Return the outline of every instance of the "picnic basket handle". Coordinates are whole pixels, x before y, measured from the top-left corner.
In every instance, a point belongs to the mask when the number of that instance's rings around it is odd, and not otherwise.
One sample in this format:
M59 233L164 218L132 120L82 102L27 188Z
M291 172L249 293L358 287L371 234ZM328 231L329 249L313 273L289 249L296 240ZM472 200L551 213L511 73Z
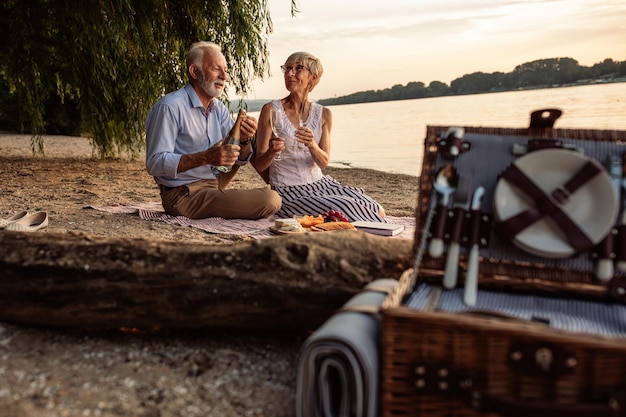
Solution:
M548 402L538 402L522 401L490 395L482 395L479 391L475 391L472 400L473 406L482 412L489 413L496 413L502 416L511 417L526 417L535 415L555 417L609 417L626 416L626 395L622 394L618 396L614 396L604 403L557 404Z

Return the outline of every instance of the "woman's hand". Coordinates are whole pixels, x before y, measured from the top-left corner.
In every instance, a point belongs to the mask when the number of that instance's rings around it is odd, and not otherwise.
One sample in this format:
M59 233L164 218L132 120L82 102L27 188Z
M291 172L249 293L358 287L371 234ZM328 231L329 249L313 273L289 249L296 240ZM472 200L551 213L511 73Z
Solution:
M299 127L295 132L295 136L298 142L303 143L306 147L310 148L315 144L312 130L307 127Z
M283 138L277 137L272 137L269 142L269 151L274 154L278 154L279 153L285 149L284 140Z

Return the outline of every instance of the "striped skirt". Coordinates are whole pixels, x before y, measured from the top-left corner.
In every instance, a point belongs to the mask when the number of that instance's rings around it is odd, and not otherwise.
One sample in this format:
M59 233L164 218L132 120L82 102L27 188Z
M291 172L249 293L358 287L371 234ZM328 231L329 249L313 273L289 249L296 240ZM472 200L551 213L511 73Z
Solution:
M365 193L363 189L343 185L330 176L326 176L317 181L309 184L290 186L272 186L282 197L282 205L276 216L282 218L290 218L296 215L318 215L333 210L342 212L350 222L357 221L364 221L387 222L379 213L380 205Z

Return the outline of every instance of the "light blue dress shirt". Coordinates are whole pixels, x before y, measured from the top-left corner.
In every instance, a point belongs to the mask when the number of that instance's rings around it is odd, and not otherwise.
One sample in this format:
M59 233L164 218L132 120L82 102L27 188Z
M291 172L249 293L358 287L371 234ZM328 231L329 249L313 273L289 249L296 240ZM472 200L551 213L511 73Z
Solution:
M167 94L151 108L146 119L146 165L148 173L154 177L157 183L170 187L175 187L191 183L201 179L216 179L215 167L211 165L197 167L177 174L177 168L182 155L204 151L214 146L227 135L234 123L229 111L222 102L214 98L207 115L192 85L188 84L178 90Z

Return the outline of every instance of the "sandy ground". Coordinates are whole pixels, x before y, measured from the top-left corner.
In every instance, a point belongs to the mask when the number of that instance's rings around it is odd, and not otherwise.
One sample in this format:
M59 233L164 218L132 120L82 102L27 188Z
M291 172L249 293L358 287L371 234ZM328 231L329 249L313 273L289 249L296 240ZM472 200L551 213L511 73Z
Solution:
M138 333L126 329L96 333L81 329L64 330L28 327L0 322L0 417L45 416L133 416L159 417L180 416L294 416L295 372L298 349L307 335L217 331L174 332ZM146 172L142 157L138 161L94 159L89 141L85 138L54 136L45 137L45 156L33 156L30 147L30 135L0 134L0 218L6 218L22 210L47 211L50 217L49 227L36 233L77 231L97 236L228 244L241 241L246 237L210 234L195 229L142 220L136 215L106 213L87 208L92 205L126 204L140 202L159 201L158 187ZM388 214L394 216L413 216L418 186L416 177L357 169L329 168L326 172L344 183L362 187L373 197L383 204ZM261 187L266 186L251 167L243 167L231 186L236 187Z

